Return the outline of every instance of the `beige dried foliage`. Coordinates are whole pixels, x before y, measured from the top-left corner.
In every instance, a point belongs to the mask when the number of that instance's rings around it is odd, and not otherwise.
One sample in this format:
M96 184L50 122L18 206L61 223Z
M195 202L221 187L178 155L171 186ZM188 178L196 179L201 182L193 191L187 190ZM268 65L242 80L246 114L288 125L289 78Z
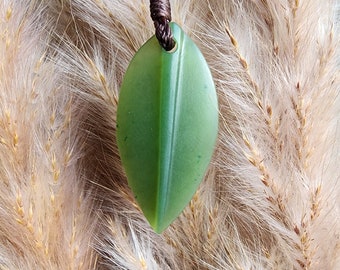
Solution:
M154 32L147 1L117 0L66 0L44 1L2 0L0 7L0 269L340 269L340 160L339 29L339 3L331 0L275 1L171 0L173 19L192 37L204 54L212 71L219 97L220 125L217 147L206 176L195 196L177 220L161 235L155 234L146 221L128 188L115 141L115 123L120 84L129 62L136 51Z

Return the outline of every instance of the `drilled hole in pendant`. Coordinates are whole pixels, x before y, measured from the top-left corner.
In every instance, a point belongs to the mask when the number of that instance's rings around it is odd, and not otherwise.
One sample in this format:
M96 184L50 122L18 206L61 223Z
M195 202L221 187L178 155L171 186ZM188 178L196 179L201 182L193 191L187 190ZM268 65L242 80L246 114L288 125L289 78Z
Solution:
M164 49L166 52L172 54L170 53L175 53L177 50L178 45L177 41L173 38L175 46L174 44L174 47L170 50L168 51Z

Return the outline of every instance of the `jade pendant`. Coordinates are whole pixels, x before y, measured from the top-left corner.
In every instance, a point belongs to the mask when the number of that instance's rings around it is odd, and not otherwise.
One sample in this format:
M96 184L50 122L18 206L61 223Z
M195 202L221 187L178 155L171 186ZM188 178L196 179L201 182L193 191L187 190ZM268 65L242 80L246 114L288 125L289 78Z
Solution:
M218 129L218 109L216 92L211 74L207 64L199 49L177 24L170 23L176 44L175 48L169 52L165 51L159 44L155 36L150 39L141 47L132 60L126 72L120 91L117 115L117 142L122 163L128 179L128 183L132 190L136 199L149 223L157 233L162 233L181 212L189 202L197 189L204 176L213 153Z

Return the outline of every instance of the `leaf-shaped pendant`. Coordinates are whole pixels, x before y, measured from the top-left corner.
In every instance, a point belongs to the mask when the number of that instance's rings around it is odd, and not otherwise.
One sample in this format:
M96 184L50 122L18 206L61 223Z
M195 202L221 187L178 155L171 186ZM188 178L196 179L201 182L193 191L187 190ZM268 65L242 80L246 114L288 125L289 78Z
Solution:
M133 58L126 72L121 88L117 116L117 140L121 159L131 188L145 216L156 232L160 233L178 216L191 199L199 185L205 173L213 152L218 130L218 111L217 98L213 81L209 68L203 56L197 47L178 25L170 23L177 46L170 52L165 51L154 36L144 44Z

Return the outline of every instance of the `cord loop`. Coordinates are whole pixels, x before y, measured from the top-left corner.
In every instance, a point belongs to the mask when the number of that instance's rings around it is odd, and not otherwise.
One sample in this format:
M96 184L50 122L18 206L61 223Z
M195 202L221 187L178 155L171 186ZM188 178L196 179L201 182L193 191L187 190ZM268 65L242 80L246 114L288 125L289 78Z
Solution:
M169 23L171 20L171 11L170 4L169 0L150 0L150 9L151 17L154 22L155 30L155 34L161 46L167 51L169 51L174 48L175 44Z

